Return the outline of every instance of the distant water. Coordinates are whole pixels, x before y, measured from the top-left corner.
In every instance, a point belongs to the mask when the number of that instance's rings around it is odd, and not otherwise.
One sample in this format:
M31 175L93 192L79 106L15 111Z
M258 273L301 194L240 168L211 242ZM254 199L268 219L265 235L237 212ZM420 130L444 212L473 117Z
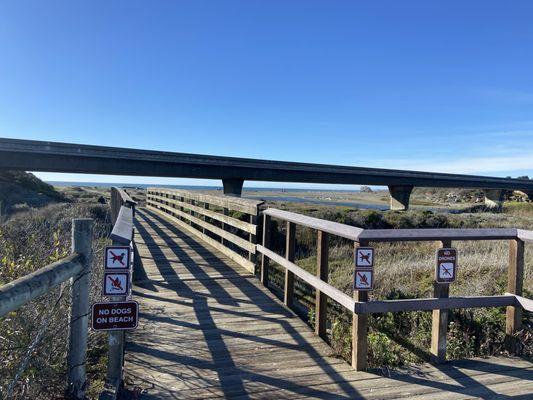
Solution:
M109 188L115 186L125 188L139 188L158 187L173 188L187 190L222 190L222 186L210 186L188 185L153 184L114 183L92 182L82 182L60 181L45 181L48 183L55 186L71 186L94 187ZM291 188L267 188L249 187L251 188L244 187L244 191L261 191L284 192L358 192L358 190L345 190L313 189L309 189L301 188L303 189Z
M248 195L245 193L254 191L263 192L301 193L306 192L357 192L357 190L338 190L316 189L257 188L244 188L244 198L259 199L269 201L281 201L322 205L343 206L363 209L386 210L387 206L366 203L346 201L331 201L305 197L285 196L281 195L273 196ZM129 188L166 187L187 190L222 190L222 186L207 186L185 185L177 185L137 184L112 183L92 182L76 182L54 181L47 181L47 183L56 186L75 186L92 187L109 188L113 186Z

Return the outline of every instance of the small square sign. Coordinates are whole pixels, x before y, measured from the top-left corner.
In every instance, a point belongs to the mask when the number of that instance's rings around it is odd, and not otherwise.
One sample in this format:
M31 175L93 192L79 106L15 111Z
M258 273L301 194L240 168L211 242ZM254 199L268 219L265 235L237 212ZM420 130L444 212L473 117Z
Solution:
M365 290L373 290L373 270L362 270L356 269L355 272L354 289L362 291Z
M437 263L436 268L435 279L437 283L449 283L454 282L456 278L457 262L457 250L454 248L442 248L437 250Z
M355 263L356 267L365 268L373 268L374 248L370 247L358 247L356 250L355 259Z
M129 291L129 272L104 272L104 277L103 296L116 296L127 295Z
M104 269L130 269L131 256L130 254L131 250L129 246L106 246L105 252Z

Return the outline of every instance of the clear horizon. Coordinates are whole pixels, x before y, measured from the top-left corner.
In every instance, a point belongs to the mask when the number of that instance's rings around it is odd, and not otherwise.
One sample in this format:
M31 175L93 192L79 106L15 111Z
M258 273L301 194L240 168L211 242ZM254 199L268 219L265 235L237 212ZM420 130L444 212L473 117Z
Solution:
M530 70L533 59L533 3L529 1L455 1L309 2L202 1L192 2L80 2L31 0L26 2L4 2L0 7L0 136L194 153L331 164L497 176L533 176L533 81ZM45 180L220 186L220 181L206 180L43 173L35 174ZM350 185L317 185L268 182L245 182L245 187L348 189Z

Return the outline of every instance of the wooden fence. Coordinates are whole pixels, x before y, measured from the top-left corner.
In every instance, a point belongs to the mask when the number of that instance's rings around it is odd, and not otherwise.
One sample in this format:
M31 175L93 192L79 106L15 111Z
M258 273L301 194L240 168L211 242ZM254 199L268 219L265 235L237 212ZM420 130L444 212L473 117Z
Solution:
M259 208L264 202L229 196L204 194L192 191L156 188L147 188L147 208L165 217L175 223L189 233L209 244L251 272L255 272L256 239L257 237Z
M88 328L88 320L90 312L89 296L90 278L92 261L92 240L93 220L81 218L72 220L72 255L42 268L32 273L0 287L0 317L39 297L67 280L71 281L71 306L69 322L68 371L67 394L71 398L84 399L86 386L86 363ZM135 203L122 189L112 188L111 215L114 222L111 237L114 243L131 244L133 239L133 211ZM122 361L123 341L116 346L110 348L110 362L108 370L108 377L116 381L115 376L122 373L122 364L118 370L118 362Z
M262 254L260 276L261 281L268 287L269 261L271 260L285 269L284 292L284 302L289 307L293 307L294 291L294 277L296 276L308 285L315 289L315 333L326 340L327 302L328 297L352 313L352 364L355 370L365 370L367 363L367 342L368 314L376 313L426 310L433 310L431 353L436 362L445 361L446 343L446 333L448 321L448 308L458 308L507 307L506 335L509 339L520 328L522 309L533 312L533 301L522 297L522 291L524 267L524 242L533 242L533 232L516 229L421 229L367 230L276 209L268 208L264 213L262 245L257 246L258 252ZM368 246L371 242L436 241L440 247L450 247L453 240L508 240L510 244L507 293L500 296L481 296L449 297L449 284L434 284L434 297L425 299L369 301L368 292L354 290L352 298L328 284L328 245L329 235L334 235L353 241L354 248ZM317 263L316 276L294 264L295 250L295 229L297 225L317 230ZM287 225L285 258L270 250L272 218L283 220ZM512 340L508 340L509 348L512 351Z

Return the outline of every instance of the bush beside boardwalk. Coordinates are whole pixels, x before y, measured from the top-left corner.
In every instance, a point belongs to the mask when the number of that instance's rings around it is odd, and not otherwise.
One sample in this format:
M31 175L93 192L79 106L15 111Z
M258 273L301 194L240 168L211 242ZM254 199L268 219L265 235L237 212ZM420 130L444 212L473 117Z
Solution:
M344 208L321 207L287 203L276 203L271 206L325 219L369 229L408 228L468 228L513 227L533 230L533 203L506 203L502 213L483 212L454 214L435 213L430 211L414 211L404 212L356 210ZM372 295L378 299L418 298L431 296L435 261L435 242L417 243L373 243L376 250L376 287ZM404 313L371 315L369 319L369 363L371 367L393 367L409 362L419 362L427 359L431 340L431 312ZM492 295L504 293L506 289L508 256L508 241L465 242L454 242L460 253L458 279L451 286L451 295ZM452 310L448 335L447 357L451 359L499 354L503 351L503 342L505 331L505 308L500 308ZM351 296L353 265L353 244L333 236L330 240L330 283ZM351 316L337 308L330 314L329 336L334 353L349 360L351 356ZM297 264L315 274L316 259L315 248L316 234L314 230L297 227ZM300 301L300 312L313 326L314 310L314 292L296 281L296 295ZM530 315L524 315L524 328L520 335L522 342L522 355L533 359L533 320ZM527 297L533 297L533 247L528 245L526 249L526 264L524 280L524 292ZM273 244L281 255L284 251L284 225L274 222L275 229ZM272 281L280 288L284 287L281 267L272 274Z
M10 398L19 399L44 399L61 398L65 388L66 376L66 353L68 345L68 322L70 295L69 284L65 283L47 294L0 319L0 398L8 398L8 389L17 373L21 371L20 367L28 359L27 366L23 370ZM93 271L91 283L91 303L101 296L101 261L111 225L108 207L96 203L97 196L81 203L74 201L51 204L39 209L30 208L24 212L18 212L0 226L0 286L32 272L66 256L70 253L71 219L76 218L91 218L95 220L93 243ZM102 387L106 366L107 349L106 336L91 332L89 338L87 369L89 380L88 394L90 398L96 398ZM42 338L32 352L27 351L41 330L45 331Z

